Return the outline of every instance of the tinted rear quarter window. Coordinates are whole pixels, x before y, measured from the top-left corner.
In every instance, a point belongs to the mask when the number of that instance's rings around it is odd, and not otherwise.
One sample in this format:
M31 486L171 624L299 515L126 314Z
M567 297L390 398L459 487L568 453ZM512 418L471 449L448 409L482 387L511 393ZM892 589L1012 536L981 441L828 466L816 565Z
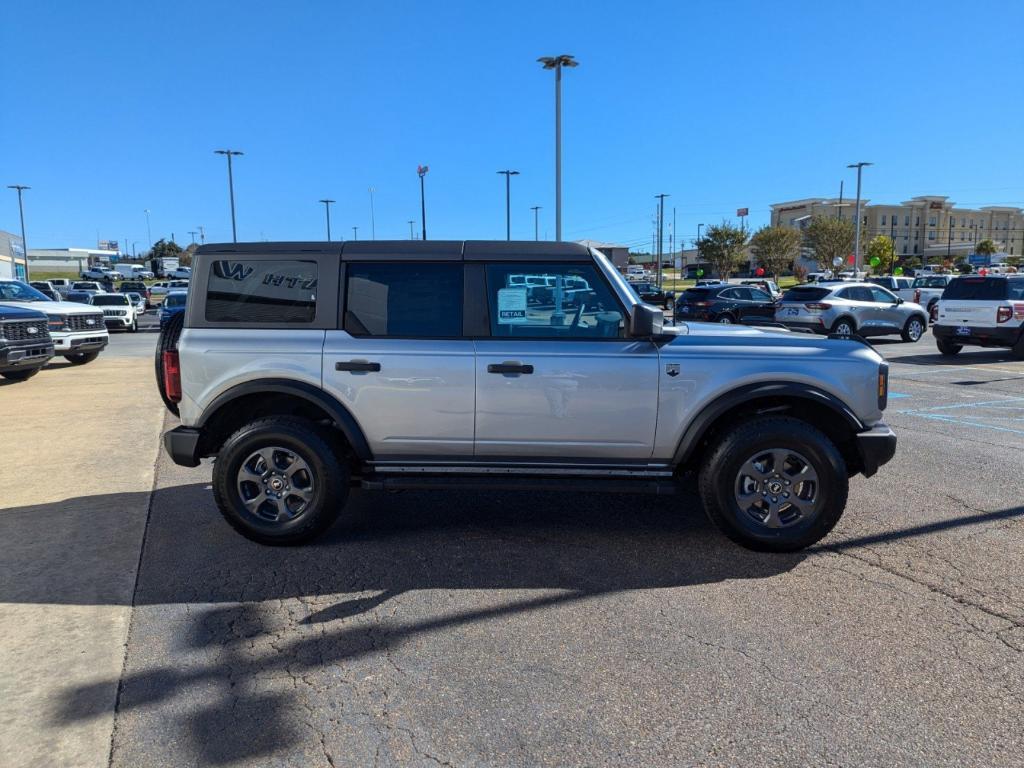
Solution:
M788 289L782 297L782 301L787 302L792 302L817 301L823 298L829 294L831 290L826 288L804 287Z
M683 292L682 297L684 301L699 301L706 300L709 292L705 289L688 289Z
M260 260L232 259L213 261L210 266L205 309L205 319L210 322L233 323L309 323L314 320L316 309L317 265L314 261L292 260Z
M353 263L346 266L346 294L344 318L344 329L354 336L383 336L413 338L453 338L462 336L463 268L461 263Z
M1009 281L1003 278L975 277L968 277L954 279L946 288L942 296L944 300L952 299L963 300L999 300L1007 298L1007 285Z

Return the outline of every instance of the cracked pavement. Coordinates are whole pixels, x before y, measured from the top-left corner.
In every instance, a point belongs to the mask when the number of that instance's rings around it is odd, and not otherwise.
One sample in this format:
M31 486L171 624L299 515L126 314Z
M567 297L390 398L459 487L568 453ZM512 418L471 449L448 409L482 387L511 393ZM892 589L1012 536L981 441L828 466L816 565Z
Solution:
M746 552L710 528L692 491L673 497L460 493L353 494L349 519L311 547L262 548L236 535L217 515L208 486L209 466L186 470L159 458L114 720L109 765L381 766L750 765L1022 766L1024 760L1024 430L1024 364L996 351L966 351L951 363L939 357L930 337L915 345L878 344L892 365L888 420L901 437L897 457L873 479L853 478L849 506L836 531L809 552L781 556ZM68 687L53 727L104 716L88 686ZM931 416L950 404L955 416Z

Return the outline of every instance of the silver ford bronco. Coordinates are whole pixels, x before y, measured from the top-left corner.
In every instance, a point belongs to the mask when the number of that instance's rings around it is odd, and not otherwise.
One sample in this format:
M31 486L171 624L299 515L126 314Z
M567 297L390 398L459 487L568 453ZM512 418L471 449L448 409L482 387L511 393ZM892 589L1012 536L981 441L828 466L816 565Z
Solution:
M888 366L862 339L813 336L780 328L689 323L665 327L661 309L644 304L602 253L574 243L461 241L376 241L337 243L258 243L203 246L196 254L186 310L162 332L155 365L162 397L183 423L165 434L165 447L175 462L190 467L211 456L216 505L241 534L266 544L295 544L317 537L343 513L349 490L469 487L668 493L692 470L709 519L735 542L759 550L786 551L807 547L829 533L845 509L850 475L872 475L895 454L896 435L881 421L887 398Z

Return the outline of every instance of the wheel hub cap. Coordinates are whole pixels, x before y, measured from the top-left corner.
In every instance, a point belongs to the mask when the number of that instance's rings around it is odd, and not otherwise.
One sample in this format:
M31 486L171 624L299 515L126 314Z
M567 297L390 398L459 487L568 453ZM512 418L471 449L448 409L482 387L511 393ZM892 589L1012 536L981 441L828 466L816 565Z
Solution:
M771 448L759 451L742 464L736 478L734 497L740 513L755 524L769 528L787 527L817 516L823 503L817 473L806 457L795 451L783 448Z
M240 500L249 513L267 522L287 522L301 515L315 499L315 489L312 471L308 463L294 451L282 447L270 446L254 451L243 461L238 470L236 486Z

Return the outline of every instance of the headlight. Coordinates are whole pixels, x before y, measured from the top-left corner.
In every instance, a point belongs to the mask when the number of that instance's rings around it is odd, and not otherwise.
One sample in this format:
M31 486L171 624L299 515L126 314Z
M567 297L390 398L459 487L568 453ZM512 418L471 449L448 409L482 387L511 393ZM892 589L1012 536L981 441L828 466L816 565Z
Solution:
M64 329L65 324L65 320L63 317L54 315L47 315L48 321L48 331L59 331Z

